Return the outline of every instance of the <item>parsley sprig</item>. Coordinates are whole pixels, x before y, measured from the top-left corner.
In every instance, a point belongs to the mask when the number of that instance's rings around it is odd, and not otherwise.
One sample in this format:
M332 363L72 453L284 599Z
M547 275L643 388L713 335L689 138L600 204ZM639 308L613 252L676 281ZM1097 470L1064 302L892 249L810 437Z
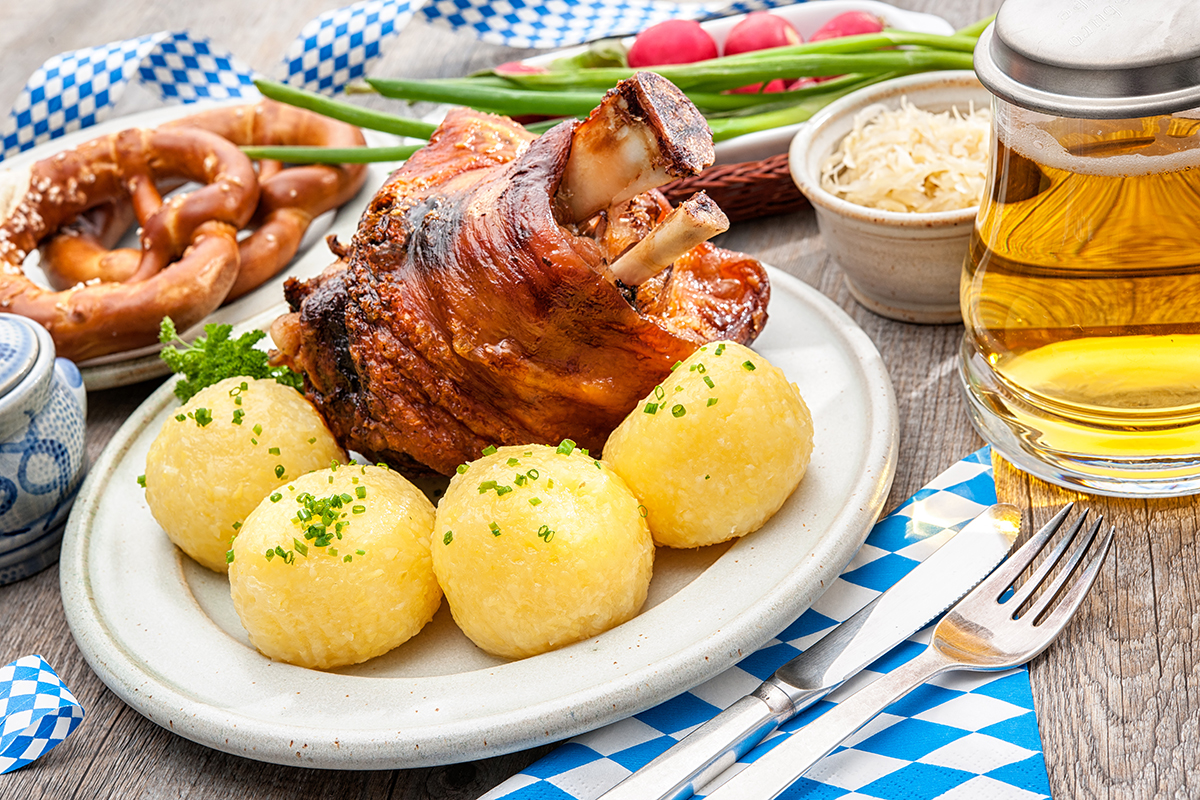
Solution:
M159 355L173 371L184 377L176 383L174 391L181 402L185 402L202 389L229 377L244 376L259 379L271 378L284 385L302 391L302 376L287 367L273 367L269 365L267 353L254 346L267 335L261 330L248 331L236 339L231 339L232 326L227 324L207 324L204 329L205 333L189 345L179 337L173 322L169 317L162 319L159 341L168 345L182 345L183 349L172 346L165 347Z

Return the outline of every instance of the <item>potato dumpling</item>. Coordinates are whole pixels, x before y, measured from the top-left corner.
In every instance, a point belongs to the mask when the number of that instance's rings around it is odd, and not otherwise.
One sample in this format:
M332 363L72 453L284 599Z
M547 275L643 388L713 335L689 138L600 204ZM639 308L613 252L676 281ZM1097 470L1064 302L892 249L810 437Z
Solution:
M144 482L147 502L153 515L172 541L201 565L222 573L226 572L226 555L236 528L267 494L293 477L348 459L313 406L296 390L271 381L235 376L200 391L167 420L148 451Z
M648 523L656 544L687 549L722 542L757 530L777 511L796 488L808 467L813 445L812 417L796 386L762 356L737 343L723 342L706 345L680 364L615 430L604 447L604 460L622 478L648 510Z
M489 653L510 658L527 657L594 636L633 617L645 601L652 571L653 544L637 500L621 480L600 462L576 449L568 440L557 448L540 445L504 447L460 468L439 505L432 546L434 569L458 625L475 644Z
M323 669L357 663L384 654L414 636L433 618L442 596L433 573L429 549L434 517L433 504L407 480L385 468L351 464L306 474L269 494L247 518L234 541L229 575L233 604L253 644L268 657L305 667Z

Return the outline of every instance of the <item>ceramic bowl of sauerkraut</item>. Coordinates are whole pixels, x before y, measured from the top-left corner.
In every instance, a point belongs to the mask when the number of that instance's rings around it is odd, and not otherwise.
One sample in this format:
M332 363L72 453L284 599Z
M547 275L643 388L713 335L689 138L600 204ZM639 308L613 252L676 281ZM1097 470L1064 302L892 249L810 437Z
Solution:
M874 312L893 319L918 323L954 323L960 321L959 292L960 277L986 180L991 136L990 95L971 71L945 71L907 76L883 82L850 94L822 109L792 140L788 162L795 183L814 208L825 246L844 271L847 287L858 302Z

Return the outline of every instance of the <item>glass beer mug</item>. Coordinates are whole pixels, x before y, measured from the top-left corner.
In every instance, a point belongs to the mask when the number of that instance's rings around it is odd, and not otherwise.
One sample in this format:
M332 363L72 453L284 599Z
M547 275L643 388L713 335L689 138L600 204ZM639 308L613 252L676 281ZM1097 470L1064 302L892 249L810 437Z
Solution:
M966 330L960 367L969 413L982 436L1015 465L1046 480L1085 491L1124 496L1165 496L1200 492L1200 4L1190 0L1155 0L1047 3L1042 0L1007 0L976 50L976 71L994 95L991 168L961 282L961 302Z

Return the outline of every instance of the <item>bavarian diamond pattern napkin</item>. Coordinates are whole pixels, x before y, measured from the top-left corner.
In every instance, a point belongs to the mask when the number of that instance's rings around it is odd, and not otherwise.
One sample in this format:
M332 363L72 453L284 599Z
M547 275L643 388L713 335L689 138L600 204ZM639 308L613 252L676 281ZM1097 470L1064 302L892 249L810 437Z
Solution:
M321 15L307 24L285 52L278 73L285 82L315 91L334 93L365 74L368 65L380 56L382 42L396 34L418 13L424 21L470 31L489 42L519 47L553 48L638 31L651 24L671 18L708 19L747 11L789 5L804 0L715 0L681 5L663 0L376 0L365 0ZM67 133L90 126L108 117L130 81L139 80L166 102L192 102L203 99L257 97L252 69L218 46L186 32L164 31L132 39L60 54L46 61L28 81L0 130L0 160Z
M996 500L989 448L984 448L949 468L873 528L857 555L822 597L773 640L729 670L690 691L642 713L571 740L492 791L480 800L592 800L756 687L773 672L901 578L940 545L950 530L958 530ZM780 797L810 800L1030 800L1050 797L1049 787L1026 668L991 674L955 672L944 675L899 700L817 765ZM761 743L726 774L731 775L861 686L916 656L928 642L931 628L917 634ZM718 786L719 778L700 792L700 797Z
M51 667L39 656L31 654L0 668L0 775L22 767L49 751L68 736L84 717L84 710Z

